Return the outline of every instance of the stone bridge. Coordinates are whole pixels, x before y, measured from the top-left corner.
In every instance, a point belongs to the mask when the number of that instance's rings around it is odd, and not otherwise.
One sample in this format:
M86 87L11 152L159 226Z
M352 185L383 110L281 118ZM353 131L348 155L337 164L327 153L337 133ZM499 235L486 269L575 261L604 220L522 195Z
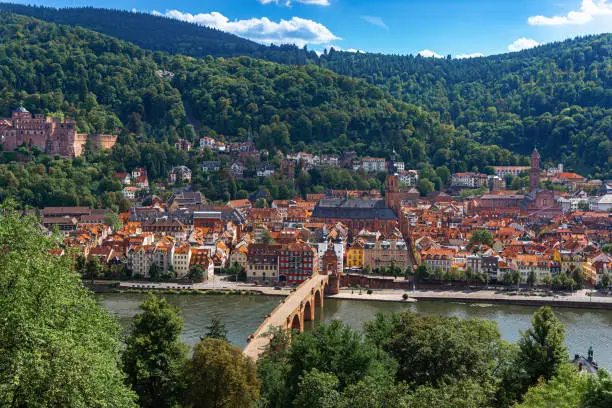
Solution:
M244 354L256 360L258 359L261 353L265 351L270 339L266 334L274 327L281 327L287 330L303 332L304 328L304 321L315 320L315 308L323 308L324 300L324 296L331 280L333 285L339 284L337 276L333 276L315 274L297 287L296 290L289 294L280 305L276 307L260 326L255 333L248 338L248 344L244 350Z

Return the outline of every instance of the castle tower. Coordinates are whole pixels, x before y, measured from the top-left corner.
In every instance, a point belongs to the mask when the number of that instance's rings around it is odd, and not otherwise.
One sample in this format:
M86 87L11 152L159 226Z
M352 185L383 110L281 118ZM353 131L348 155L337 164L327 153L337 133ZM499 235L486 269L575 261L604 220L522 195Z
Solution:
M530 191L534 191L539 188L540 176L540 155L536 148L534 148L531 157L530 181L529 185L530 187Z

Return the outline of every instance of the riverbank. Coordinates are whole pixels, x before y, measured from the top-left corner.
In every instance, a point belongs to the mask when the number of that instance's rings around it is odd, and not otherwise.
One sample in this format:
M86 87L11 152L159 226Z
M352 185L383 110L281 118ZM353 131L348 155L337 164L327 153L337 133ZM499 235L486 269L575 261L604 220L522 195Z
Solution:
M568 294L561 293L553 295L542 294L537 292L528 292L518 294L514 292L501 292L490 290L466 290L462 291L436 290L419 290L408 292L402 290L388 289L374 290L371 294L350 289L342 289L338 295L328 296L333 299L360 300L396 302L435 301L494 304L509 304L529 306L538 306L549 305L555 307L563 307L593 309L603 309L612 310L612 296L601 295L596 292L589 296L590 291L583 290ZM409 300L403 300L404 292L408 294Z
M571 293L562 293L548 294L541 292L522 292L518 294L513 291L499 291L487 289L477 290L457 290L427 289L411 291L400 289L374 289L370 295L364 290L343 288L338 295L327 296L333 299L411 303L418 301L460 302L469 303L500 304L509 304L529 306L538 306L549 305L555 307L562 307L592 309L603 309L612 310L612 296L602 294L595 291L582 290ZM233 282L217 277L214 281L190 284L185 284L170 282L111 282L97 281L91 288L94 292L103 293L144 293L150 291L166 294L257 295L284 297L288 296L292 288L276 288L268 286L257 286L241 282ZM403 299L405 292L409 298Z

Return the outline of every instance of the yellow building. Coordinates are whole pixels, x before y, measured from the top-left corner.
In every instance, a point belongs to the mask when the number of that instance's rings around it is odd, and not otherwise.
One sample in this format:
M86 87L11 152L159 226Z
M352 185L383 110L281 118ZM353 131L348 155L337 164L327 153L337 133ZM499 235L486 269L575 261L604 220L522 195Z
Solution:
M347 250L346 257L346 267L349 268L355 267L356 268L363 268L364 257L364 253L363 244L360 240L355 240L352 246Z

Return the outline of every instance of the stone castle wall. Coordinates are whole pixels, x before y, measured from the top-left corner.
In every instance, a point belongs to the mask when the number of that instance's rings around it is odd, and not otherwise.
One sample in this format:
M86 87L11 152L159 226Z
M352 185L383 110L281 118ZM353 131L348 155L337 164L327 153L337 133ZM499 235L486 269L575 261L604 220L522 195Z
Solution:
M77 133L76 124L72 119L62 120L58 118L46 117L42 115L32 115L24 110L13 112L12 117L6 121L10 122L11 126L4 126L2 131L4 151L13 151L23 144L30 146L37 146L48 155L59 155L65 157L77 157L84 153L86 142L90 141L92 149L111 149L117 141L117 136L97 134L91 135Z

